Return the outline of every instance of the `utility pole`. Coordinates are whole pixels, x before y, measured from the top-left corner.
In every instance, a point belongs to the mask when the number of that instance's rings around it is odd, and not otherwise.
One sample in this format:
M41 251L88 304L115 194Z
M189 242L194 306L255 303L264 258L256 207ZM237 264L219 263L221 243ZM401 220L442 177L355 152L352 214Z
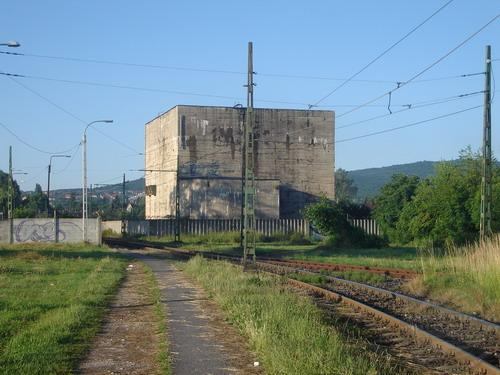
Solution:
M175 242L180 242L180 179L179 158L178 160L178 164L176 172L176 184L175 205L175 239L174 237Z
M480 241L483 241L492 235L491 227L492 207L492 175L491 136L491 45L486 45L486 61L485 80L483 128L483 168L481 190L480 227Z
M242 157L241 180L241 203L240 226L240 246L243 250L244 242L244 227L243 223L244 221L245 195L244 190L245 192L245 150L246 150L245 146L245 142L242 142ZM241 107L239 110L239 122L240 126L244 129L245 125L245 111Z
M14 238L13 233L14 235L13 214L13 182L12 159L12 146L9 146L9 168L8 191L8 208L9 230L9 243L13 243Z
M125 236L126 232L126 224L125 220L126 206L126 199L125 184L126 182L125 177L125 173L123 174L122 191L122 213L121 228L121 232L122 236Z
M252 42L248 42L248 68L247 95L247 104L246 119L244 129L244 140L243 144L244 150L244 194L243 198L244 204L244 213L242 222L243 228L243 262L245 267L247 265L250 257L252 263L255 263L256 232L255 229L255 195L256 191L255 187L254 164L254 124L253 101L253 96L254 86L253 77L254 73L253 68L253 47Z

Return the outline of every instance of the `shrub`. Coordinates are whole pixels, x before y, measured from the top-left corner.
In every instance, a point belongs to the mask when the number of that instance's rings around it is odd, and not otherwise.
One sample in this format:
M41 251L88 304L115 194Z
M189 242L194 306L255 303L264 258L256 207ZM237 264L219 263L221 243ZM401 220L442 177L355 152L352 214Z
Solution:
M358 247L366 248L369 247L381 247L387 244L385 240L373 235L367 235L362 229L352 226L347 219L347 214L341 205L335 203L323 197L319 202L307 206L303 214L319 232L327 238L324 246L349 248Z

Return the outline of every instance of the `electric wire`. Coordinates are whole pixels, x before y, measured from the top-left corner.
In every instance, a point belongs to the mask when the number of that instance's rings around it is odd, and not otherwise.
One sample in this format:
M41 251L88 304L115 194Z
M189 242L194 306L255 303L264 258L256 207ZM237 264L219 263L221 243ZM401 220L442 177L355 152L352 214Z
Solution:
M468 98L472 96L484 93L484 91L473 92L449 97L427 102L419 102L406 105L407 108L402 109L391 113L386 113L366 119L349 123L344 125L338 126L334 129L338 130L350 127L369 122L375 120L392 116L392 115L416 109L425 108L423 107L433 106L459 100L464 98Z
M407 80L398 84L397 87L374 98L366 102L361 105L341 114L336 117L339 118L349 114L377 101L382 98L395 92L421 76L448 57L453 53L464 45L477 35L492 23L498 19L499 15L497 15L491 19L477 30L472 33L465 39L442 56Z
M438 120L444 118L450 117L458 114L473 110L482 107L481 105L471 107L458 111L442 115L428 119L415 122L400 126L382 130L380 131L365 134L358 136L343 139L335 141L334 143L342 143L360 139L369 137L377 135L391 132L406 128L412 127L423 124Z
M74 147L78 147L78 144L68 149L59 151L50 151L44 150L38 147L31 144L23 139L13 131L6 125L4 123L0 122L0 126L3 128L21 143L31 149L44 154L50 154L48 155L57 154L62 154L70 152L76 148Z
M12 76L7 76L7 78L14 82L18 85L30 92L41 99L45 101L77 121L83 124L87 125L89 123L82 119L66 109L56 103L50 99L43 95L16 79ZM137 150L129 146L117 139L108 135L97 128L92 128L102 135L116 143L134 152L140 153Z
M244 98L211 94L207 94L192 92L163 89L143 87L111 84L99 82L86 81L62 79L13 73L0 72L0 75L11 77L13 77L40 80L63 83L101 87L105 87L130 90L152 92L165 93L181 95L216 98L234 100L244 100ZM306 102L297 102L269 99L257 99L256 102L283 104L306 106ZM317 106L319 108L329 108L352 107L356 107L361 104L330 104ZM470 74L465 74L449 77L460 78L473 76L485 73L474 73ZM380 104L371 104L366 107L386 107L386 105ZM406 106L404 105L392 105L393 107Z
M57 175L62 173L66 171L72 163L81 146L81 143L79 143L76 150L75 151L71 156L70 160L67 163L61 170L57 170L52 173Z
M401 38L386 49L358 71L352 75L346 80L336 87L331 91L327 94L314 103L311 107L317 106L319 104L343 87L373 64L390 51L406 39L417 30L425 24L436 15L452 3L455 0L449 0L442 6L434 12L423 21L408 32Z

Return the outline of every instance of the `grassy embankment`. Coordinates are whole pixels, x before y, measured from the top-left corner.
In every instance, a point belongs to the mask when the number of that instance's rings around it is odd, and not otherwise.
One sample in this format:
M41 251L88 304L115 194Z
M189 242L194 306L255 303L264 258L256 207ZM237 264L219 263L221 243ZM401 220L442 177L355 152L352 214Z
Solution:
M405 286L412 292L438 300L470 313L476 313L493 321L500 322L500 236L498 234L489 241L479 244L462 247L455 247L441 254L431 252L423 253L420 258L422 275Z
M313 261L339 263L345 264L400 268L419 269L420 263L417 250L413 248L356 249L334 249L324 245L320 242L311 242L297 234L279 234L272 237L259 236L256 250L257 256L281 257L291 259L301 259ZM240 255L241 251L239 247L239 232L222 232L203 235L181 235L181 244L175 244L173 236L157 237L142 237L142 239L163 244L169 246L179 246L186 249L219 252L234 255Z
M283 236L275 239L261 238L257 245L257 256L274 256L295 259L346 264L413 269L423 274L407 286L408 290L418 295L430 298L466 312L474 312L491 320L500 321L500 247L498 237L487 245L456 248L446 252L438 252L406 248L360 249L333 249L320 243L298 244L289 237ZM239 247L239 232L217 233L200 236L182 236L182 247L191 249L222 252L230 254L241 254ZM383 281L380 277L361 272L338 273L337 275L348 279L376 283ZM166 237L160 238L149 237L150 240L172 245L173 238Z
M182 266L187 273L198 281L209 293L223 310L229 321L233 323L248 340L252 349L256 351L267 374L382 374L401 373L382 356L369 351L363 342L349 340L332 327L325 324L321 313L307 297L299 296L288 290L281 278L267 275L242 272L239 268L224 262L211 262L197 256Z
M124 273L124 260L102 248L79 245L20 245L0 247L0 374L70 374L87 348L98 329L107 304L115 291Z

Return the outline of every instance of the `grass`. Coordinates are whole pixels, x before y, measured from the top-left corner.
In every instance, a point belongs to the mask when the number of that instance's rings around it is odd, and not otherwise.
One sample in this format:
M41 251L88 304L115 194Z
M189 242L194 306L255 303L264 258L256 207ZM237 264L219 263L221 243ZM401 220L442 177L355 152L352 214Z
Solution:
M293 234L288 235L278 235L272 238L266 237L260 237L256 247L256 256L281 257L288 259L296 259L332 263L375 266L390 268L401 268L419 270L420 262L417 250L413 248L354 249L335 249L319 243L307 243L304 238ZM241 255L241 250L239 246L239 232L220 232L203 235L185 235L181 236L182 243L175 243L173 237L143 237L142 239L163 244L169 246L179 246L188 250L208 251L225 253L229 255Z
M234 324L249 341L252 349L256 351L267 374L383 374L400 373L390 366L385 358L366 350L366 346L359 342L349 344L345 337L333 328L325 324L322 314L309 298L292 293L284 284L283 279L267 275L243 272L237 267L224 262L211 262L196 256L183 266L184 270L201 284L215 300L225 313L228 320Z
M151 269L147 265L143 264L147 276L148 286L149 288L148 293L151 297L154 308L154 312L156 319L156 328L160 335L161 339L159 343L157 361L160 369L160 373L168 375L172 373L171 366L171 359L169 355L166 316L166 312L163 304L161 301L161 293L156 279Z
M107 303L115 291L124 273L124 261L103 248L98 248L81 245L29 244L31 245L12 245L0 247L0 374L66 374L72 372L98 330Z
M477 313L493 321L500 322L500 235L497 235L488 241L463 247L454 247L442 254L431 251L425 252L421 255L420 260L422 275L407 285L407 289L411 292L429 297L451 305L469 313Z

